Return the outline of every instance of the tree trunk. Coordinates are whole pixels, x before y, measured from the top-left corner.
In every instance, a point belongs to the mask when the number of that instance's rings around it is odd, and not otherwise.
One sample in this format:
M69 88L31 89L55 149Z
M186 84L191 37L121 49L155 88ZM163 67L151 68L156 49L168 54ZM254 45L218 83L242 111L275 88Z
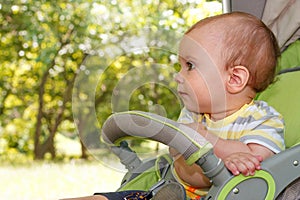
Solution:
M44 88L49 74L49 70L46 70L44 74L43 75L40 86L39 87L39 104L37 118L36 126L34 136L34 159L43 159L44 155L44 152L41 152L40 139L41 134L42 130L41 128L42 126L43 111L44 103L43 97L45 92L45 88Z
M51 126L50 122L48 125L48 129L50 133L49 137L46 140L42 145L40 139L40 138L42 130L42 119L45 118L44 113L43 115L44 101L45 85L47 81L49 75L49 71L55 64L55 59L58 55L59 51L66 45L69 43L68 37L69 39L72 33L73 33L74 29L69 29L65 35L60 38L61 47L60 45L60 47L55 53L54 59L52 61L47 67L42 77L41 83L39 89L39 106L38 110L36 127L34 135L34 159L43 159L45 154L45 153L50 152L52 156L52 158L55 158L55 154L54 139L56 132L63 118L63 114L65 109L66 104L70 99L72 90L76 75L72 78L71 82L66 81L66 82L68 86L64 95L63 103L62 107L58 110L58 114L55 120L55 122L53 126Z
M83 140L80 140L81 148L81 158L84 159L88 159L88 156L87 149L82 141Z

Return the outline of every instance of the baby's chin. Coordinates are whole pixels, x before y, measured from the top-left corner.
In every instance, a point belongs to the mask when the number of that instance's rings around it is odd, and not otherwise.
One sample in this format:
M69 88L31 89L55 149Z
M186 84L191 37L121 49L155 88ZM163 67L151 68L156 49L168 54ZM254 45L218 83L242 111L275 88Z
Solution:
M210 108L203 106L204 107L194 106L196 107L189 106L185 106L187 110L189 110L191 112L198 114L211 114L212 112Z
M193 106L186 104L185 105L186 109L190 111L190 112L197 113L204 113L202 112L201 111L197 106Z

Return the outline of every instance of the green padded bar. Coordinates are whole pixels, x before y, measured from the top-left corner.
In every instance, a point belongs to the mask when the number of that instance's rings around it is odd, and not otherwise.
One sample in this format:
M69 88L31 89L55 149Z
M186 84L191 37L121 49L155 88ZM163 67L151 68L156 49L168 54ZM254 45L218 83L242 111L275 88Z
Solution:
M120 141L124 140L128 137L140 137L149 139L160 142L171 147L175 148L178 152L182 154L186 160L187 164L191 165L208 152L213 148L212 144L210 143L196 131L184 125L178 123L174 121L158 115L151 113L144 112L138 111L129 111L127 112L115 113L108 118L105 122L102 128L102 138L104 142L110 145L118 145Z

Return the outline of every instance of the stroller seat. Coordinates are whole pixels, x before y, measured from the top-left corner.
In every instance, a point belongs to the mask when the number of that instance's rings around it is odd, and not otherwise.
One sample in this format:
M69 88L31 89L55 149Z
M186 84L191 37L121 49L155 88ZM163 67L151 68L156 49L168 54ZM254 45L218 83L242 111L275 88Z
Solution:
M279 72L274 84L272 85L258 96L258 100L263 100L278 110L284 117L286 127L285 134L285 140L286 148L289 148L295 145L300 143L300 133L299 135L300 125L299 121L300 117L300 92L299 88L300 84L300 40L297 40L292 44L283 52L281 57L279 61L278 70Z
M212 147L201 135L189 128L176 122L152 113L148 113L137 111L131 111L113 114L105 123L102 130L102 135L105 142L119 147L113 147L113 151L119 155L122 161L126 164L129 171L125 176L122 186L119 190L138 189L149 190L154 183L158 182L165 177L164 172L171 164L170 158L166 156L144 162L139 159L135 153L128 149L127 145L121 142L124 138L131 137L142 137L154 140L165 144L171 146L179 151L186 159L188 163L197 163L208 174L212 181L213 185L210 190L206 199L240 199L245 200L276 199L300 199L300 125L299 121L300 117L300 92L299 88L300 74L300 63L294 62L287 63L281 60L279 66L279 73L277 79L267 90L258 95L257 99L266 101L284 115L286 127L285 138L286 146L286 150L262 162L262 170L257 171L255 175L246 177L242 175L234 176L228 172L224 165L211 151ZM300 41L298 40L284 52L282 58L288 57L291 52L293 54L300 49ZM143 179L146 175L147 179Z
M188 164L197 163L212 181L212 185L206 197L207 200L217 199L256 200L290 199L291 200L300 199L300 88L300 52L299 27L300 19L298 15L300 7L300 1L296 0L283 1L279 0L258 0L254 1L240 0L223 0L223 5L226 5L227 12L238 10L246 12L250 10L242 9L244 4L256 8L255 15L262 18L273 31L279 39L280 46L283 52L279 62L278 71L278 75L275 82L267 89L256 97L259 100L263 100L273 107L283 115L286 127L285 134L285 138L286 150L271 157L263 161L261 165L262 169L256 172L255 176L233 176L224 166L223 162L213 154L212 147L200 134L189 128L176 122L154 114L137 111L131 111L113 114L105 123L102 128L102 136L104 141L112 146L112 150L118 155L128 170L128 173L125 175L119 190L136 189L147 190L151 189L151 186L164 178L169 179L169 167L172 161L166 156L160 157L145 161L140 160L137 155L128 148L126 143L122 143L123 139L130 137L142 137L157 141L172 147L179 151L185 158ZM296 25L286 28L287 20L291 20ZM280 17L276 17L273 13L274 7L279 13ZM275 2L285 7L276 7ZM283 34L283 30L287 30L291 31ZM267 11L267 14L262 14L263 11ZM289 13L285 17L284 13Z

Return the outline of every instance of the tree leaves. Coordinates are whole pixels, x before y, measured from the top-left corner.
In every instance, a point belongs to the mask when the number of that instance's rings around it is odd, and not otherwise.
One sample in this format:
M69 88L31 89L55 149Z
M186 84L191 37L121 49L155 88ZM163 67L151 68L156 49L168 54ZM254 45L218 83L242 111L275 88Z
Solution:
M54 1L48 0L39 1L29 0L11 0L0 4L0 100L0 134L1 138L0 148L4 148L7 153L11 148L26 154L35 153L36 158L43 158L46 152L50 152L55 158L55 149L54 138L57 133L76 136L77 128L85 147L101 145L99 138L99 133L102 123L112 112L133 109L157 112L175 120L182 105L175 93L176 87L173 76L176 71L173 66L177 66L176 55L179 40L185 30L201 17L215 14L220 11L220 3L200 1L192 1L126 0L122 1L100 0L96 1L88 0L65 1L61 0ZM98 138L96 144L92 144L84 138ZM213 9L206 6L214 4Z

